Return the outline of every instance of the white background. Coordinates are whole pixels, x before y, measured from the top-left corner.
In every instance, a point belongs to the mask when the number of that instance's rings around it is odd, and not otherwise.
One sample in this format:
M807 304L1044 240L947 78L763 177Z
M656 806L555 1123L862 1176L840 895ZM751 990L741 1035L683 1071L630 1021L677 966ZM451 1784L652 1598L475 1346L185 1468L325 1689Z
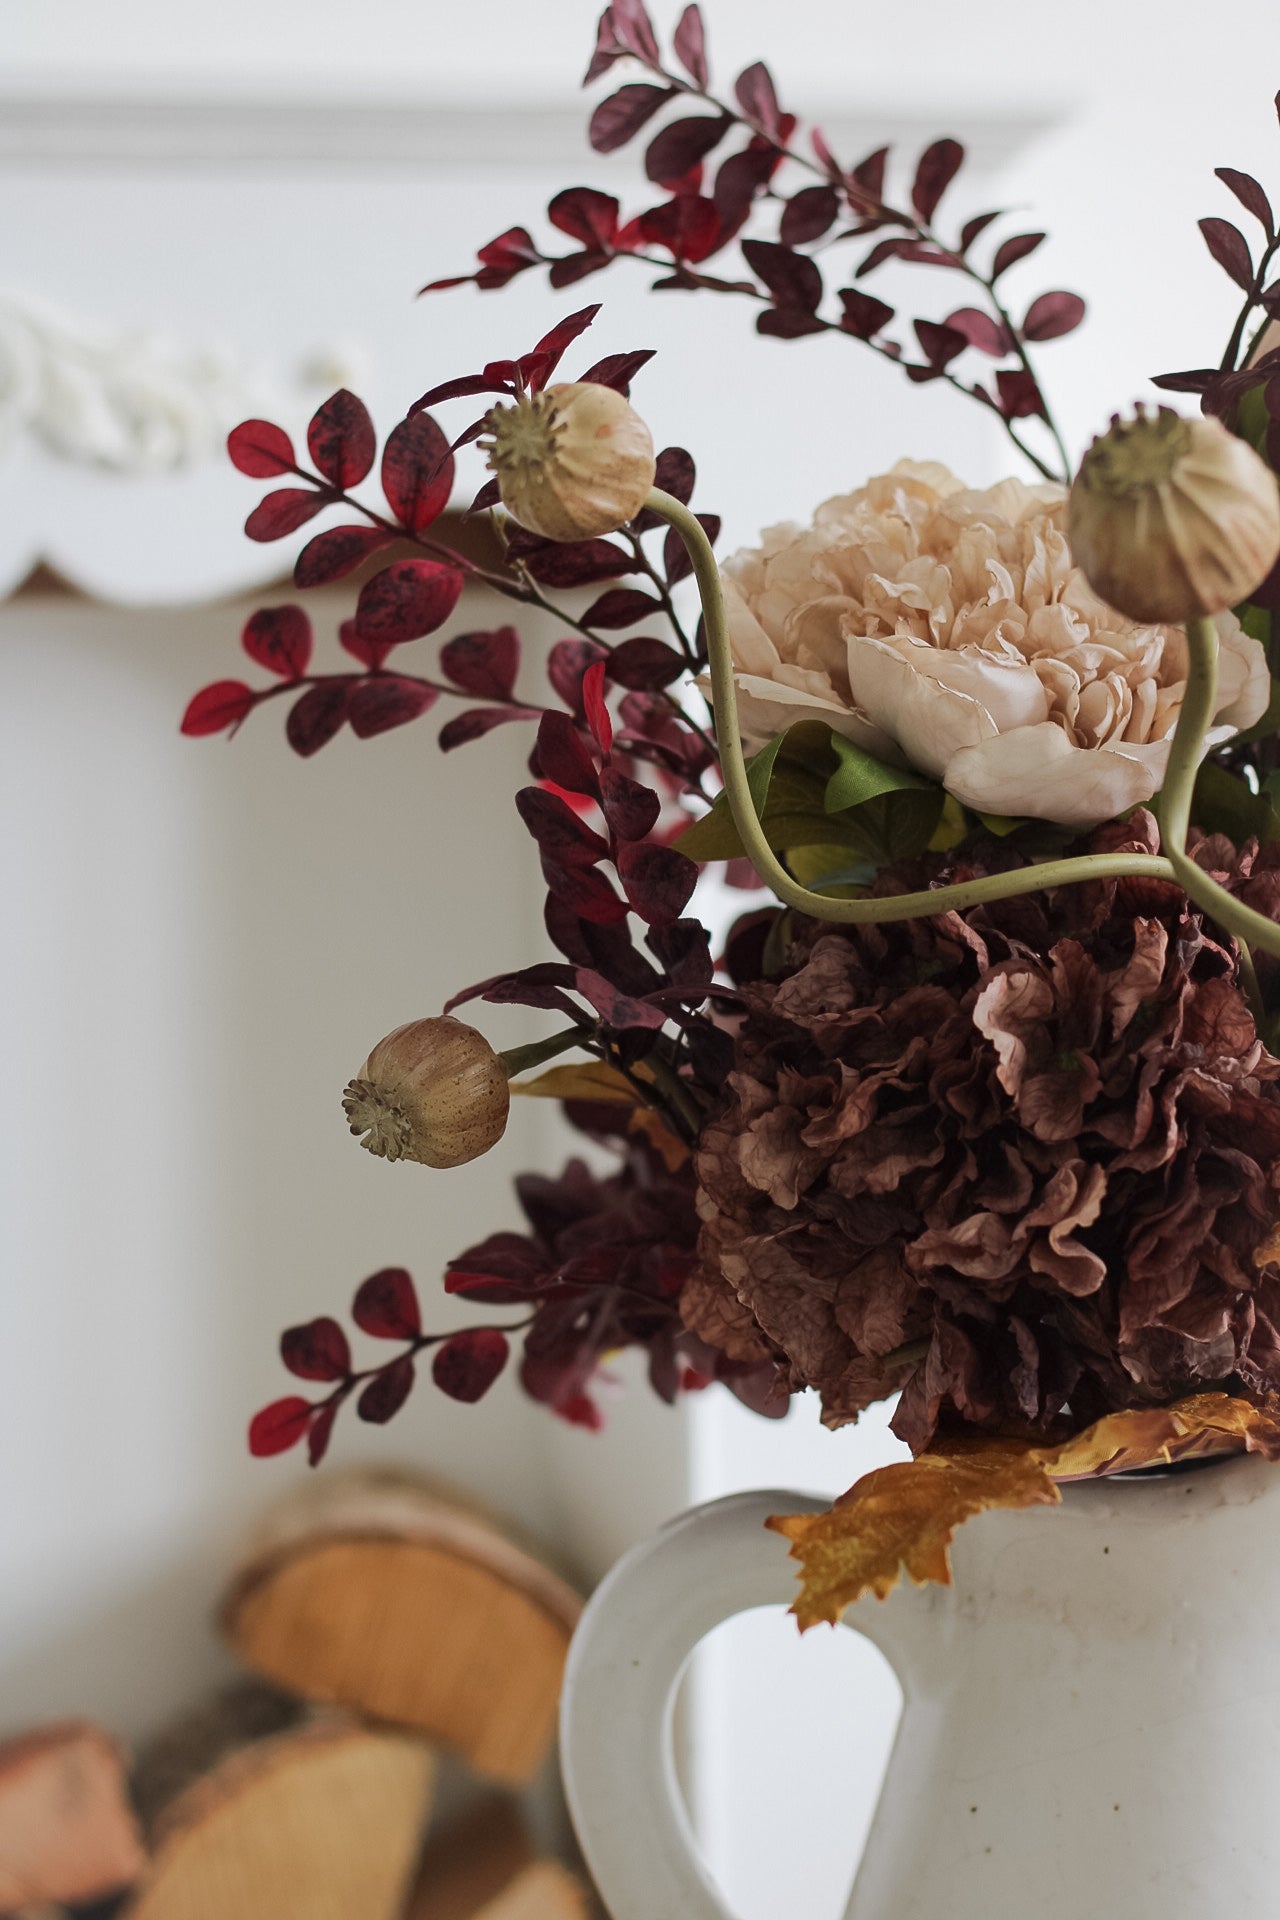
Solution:
M561 1151L544 1114L522 1114L499 1155L448 1178L373 1163L347 1140L336 1094L374 1038L497 964L542 957L535 870L509 808L521 743L502 733L442 763L426 726L362 746L344 737L305 766L288 754L268 713L232 744L180 742L174 720L192 687L232 671L243 605L203 604L278 576L282 549L252 549L237 530L256 489L215 463L142 480L92 472L44 453L6 417L0 357L0 578L16 585L39 553L115 609L29 595L0 612L0 1010L7 1123L0 1181L0 1730L60 1712L94 1711L136 1736L219 1669L206 1621L236 1531L298 1468L244 1459L244 1418L285 1383L272 1351L281 1324L344 1304L373 1266L404 1261L430 1292L443 1259L484 1230L514 1223L509 1174ZM414 303L422 280L469 266L475 246L515 220L534 226L551 190L589 179L643 205L637 154L592 158L576 124L596 9L585 0L351 1L6 0L0 11L0 296L57 311L105 347L142 330L169 361L214 349L298 427L297 368L320 348L364 365L361 385L385 429L427 383L528 345L562 311L603 298L591 351L659 347L635 394L661 440L683 439L700 460L699 504L724 511L729 545L906 455L944 458L981 483L1009 464L983 418L937 388L914 391L848 341L758 342L733 301L649 298L626 266L557 297L531 275L497 298L465 290ZM1280 32L1263 0L1228 0L1207 18L1140 0L1084 0L1054 15L1005 0L899 9L715 0L707 9L717 75L764 53L789 104L817 115L850 154L889 134L959 133L975 143L980 177L953 189L959 213L1004 204L1054 236L1009 288L1077 287L1091 299L1090 325L1042 363L1075 450L1157 370L1216 358L1235 300L1194 232L1198 214L1234 212L1211 167L1230 162L1280 184ZM697 1786L708 1848L743 1920L835 1919L892 1726L894 1687L863 1642L750 1620L716 1643L698 1698ZM339 1431L338 1457L406 1458L464 1483L546 1534L588 1577L686 1501L766 1481L837 1490L890 1451L881 1422L832 1438L802 1408L785 1429L762 1426L719 1397L670 1414L634 1388L615 1405L603 1439L565 1431L505 1389L477 1410L419 1393L390 1434ZM176 156L142 138L166 103L226 110ZM339 158L296 136L300 109L330 109ZM514 1038L519 1017L485 1017L494 1038ZM929 281L881 281L890 300Z

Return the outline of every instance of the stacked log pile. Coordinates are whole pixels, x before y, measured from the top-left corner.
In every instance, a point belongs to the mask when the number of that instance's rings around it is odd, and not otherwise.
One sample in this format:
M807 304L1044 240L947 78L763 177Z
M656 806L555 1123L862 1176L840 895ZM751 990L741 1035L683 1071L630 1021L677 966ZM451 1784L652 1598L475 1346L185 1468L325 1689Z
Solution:
M385 1472L331 1475L269 1514L248 1545L219 1610L224 1637L255 1677L209 1701L150 1744L130 1773L124 1751L101 1729L79 1723L49 1727L0 1745L0 1914L47 1920L101 1900L121 1920L470 1920L587 1920L586 1894L563 1865L535 1857L512 1793L535 1780L549 1751L564 1660L581 1601L567 1584L490 1517L418 1478ZM504 1788L423 1845L430 1825L439 1750L459 1756L474 1773Z

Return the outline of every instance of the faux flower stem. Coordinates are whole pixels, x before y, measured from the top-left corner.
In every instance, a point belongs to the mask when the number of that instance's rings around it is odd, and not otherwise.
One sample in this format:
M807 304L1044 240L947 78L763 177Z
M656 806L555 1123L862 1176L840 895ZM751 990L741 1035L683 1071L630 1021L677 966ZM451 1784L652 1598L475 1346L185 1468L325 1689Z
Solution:
M1111 878L1138 877L1178 880L1172 860L1148 854L1086 855L1051 861L936 888L891 896L839 899L813 891L794 880L769 847L750 792L739 727L734 673L719 573L713 551L695 516L675 498L656 488L648 495L647 506L678 532L690 557L704 613L722 775L734 821L755 871L786 904L824 921L848 924L882 923L926 917L1057 886ZM1268 950L1280 951L1280 927L1261 921L1277 943ZM1203 722L1196 738L1203 739Z

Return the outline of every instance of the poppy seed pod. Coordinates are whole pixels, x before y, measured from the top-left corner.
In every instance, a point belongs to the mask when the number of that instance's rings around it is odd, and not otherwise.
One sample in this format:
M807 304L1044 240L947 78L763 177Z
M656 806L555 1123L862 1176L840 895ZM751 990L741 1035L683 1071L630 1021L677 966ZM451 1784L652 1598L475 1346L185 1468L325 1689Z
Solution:
M520 525L538 535L557 541L577 541L614 531L639 513L654 482L655 459L651 434L642 419L618 392L592 381L554 385L538 393L520 395L512 405L494 407L486 417L488 465L497 476L503 504Z
M1097 593L1112 607L1140 622L1178 624L1220 612L1243 600L1267 577L1280 553L1280 489L1275 476L1250 446L1211 417L1185 418L1162 406L1153 417L1139 408L1133 421L1114 418L1109 432L1095 440L1083 461L1070 495L1069 534L1072 555Z
M351 1130L368 1150L389 1160L410 1159L439 1169L463 1164L487 1152L505 1132L509 1110L509 1088L504 1063L480 1032L450 1016L441 1016L404 1024L380 1041L344 1092L343 1105Z

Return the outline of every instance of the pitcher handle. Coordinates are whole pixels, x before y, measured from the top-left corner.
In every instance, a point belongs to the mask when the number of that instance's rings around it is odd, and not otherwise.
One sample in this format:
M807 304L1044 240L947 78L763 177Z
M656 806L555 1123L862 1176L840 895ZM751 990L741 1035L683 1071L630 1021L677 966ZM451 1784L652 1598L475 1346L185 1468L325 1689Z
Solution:
M694 1648L713 1628L742 1611L774 1603L788 1605L796 1594L796 1570L781 1539L763 1525L769 1514L824 1511L830 1501L779 1489L734 1495L692 1509L625 1554L598 1588L580 1620L569 1652L561 1704L561 1757L568 1802L580 1844L612 1920L732 1920L700 1859L675 1773L671 1724L679 1681Z

